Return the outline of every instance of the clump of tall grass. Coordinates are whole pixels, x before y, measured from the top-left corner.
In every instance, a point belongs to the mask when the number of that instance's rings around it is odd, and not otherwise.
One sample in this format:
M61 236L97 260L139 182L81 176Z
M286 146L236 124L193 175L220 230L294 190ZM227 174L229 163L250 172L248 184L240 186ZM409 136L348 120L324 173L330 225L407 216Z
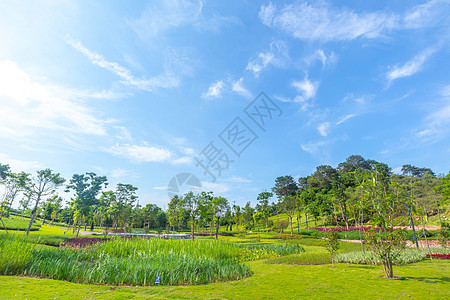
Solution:
M252 275L248 265L239 262L239 248L234 244L211 240L198 240L194 242L183 240L142 239L115 239L107 242L83 248L66 248L44 249L34 251L25 268L18 269L10 274L21 274L44 277L81 283L93 283L123 285L153 285L157 276L161 276L161 284L166 285L197 284L238 279ZM16 255L12 251L10 255Z
M336 262L356 264L367 264L378 265L382 262L377 258L369 251L361 252L363 251L357 251L355 252L341 253L336 256ZM429 253L427 249L416 249L406 249L392 262L396 265L400 265L412 263L420 261L426 258L426 255ZM449 253L450 251L443 248L431 248L432 254L442 254Z
M241 260L244 261L255 260L274 257L287 255L292 254L304 252L304 248L300 245L296 244L267 244L249 245L243 244L240 245L241 249Z
M4 275L21 273L25 270L32 260L33 252L35 248L35 244L29 242L26 236L20 236L13 234L0 234L0 274Z

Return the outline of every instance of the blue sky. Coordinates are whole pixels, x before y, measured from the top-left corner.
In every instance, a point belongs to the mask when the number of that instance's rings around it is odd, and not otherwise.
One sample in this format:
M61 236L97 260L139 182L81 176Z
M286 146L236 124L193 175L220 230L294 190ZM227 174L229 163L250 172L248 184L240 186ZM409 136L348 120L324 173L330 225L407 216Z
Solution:
M431 168L437 173L449 173L450 160L450 0L412 1L194 1L171 0L130 2L120 1L0 1L0 162L10 164L13 170L30 172L49 167L69 178L75 173L93 172L107 176L112 187L118 183L131 183L139 188L140 204L155 203L163 207L168 204L167 187L172 177L184 172L193 174L201 181L202 187L241 205L248 201L255 205L257 194L272 187L276 177L281 175L308 176L320 164L336 165L354 153L386 163L396 170L404 164ZM264 103L279 110L265 111L264 126L260 127L245 112L246 107L260 107L253 101L263 91L270 99ZM197 162L206 163L209 157L215 181ZM230 149L233 145L239 147L238 155Z

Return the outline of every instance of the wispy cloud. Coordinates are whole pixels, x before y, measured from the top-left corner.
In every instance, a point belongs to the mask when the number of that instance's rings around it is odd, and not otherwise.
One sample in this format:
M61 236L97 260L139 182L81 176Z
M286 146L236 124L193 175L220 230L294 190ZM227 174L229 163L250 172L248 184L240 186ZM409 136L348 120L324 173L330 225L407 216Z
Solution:
M138 163L149 162L160 162L169 161L173 156L172 152L164 148L153 147L144 145L144 146L137 145L123 144L116 144L108 149L107 151L117 156L124 157Z
M132 22L133 27L142 35L147 36L154 36L172 29L179 28L188 24L194 24L199 18L202 13L203 3L200 1L168 0L169 1L151 2L143 12L140 18Z
M248 179L238 176L232 176L232 177L222 179L220 180L226 182L239 183L251 183L252 181Z
M203 1L171 0L166 1L153 1L146 7L139 18L130 22L131 25L141 38L154 38L159 35L166 34L172 30L179 29L190 26L201 32L206 31L210 31L217 32L223 27L228 25L241 24L240 19L234 16L222 16L214 13L210 16L205 16L203 10Z
M43 169L44 167L45 166L41 163L36 161L31 161L16 159L2 153L0 153L0 162L3 164L7 164L11 166L12 171L17 172L23 171L30 172L34 171L38 169Z
M428 104L435 106L435 110L430 113L425 117L424 121L424 125L415 132L416 136L422 140L428 142L432 142L437 141L443 138L447 138L450 134L450 84L441 89L440 94L440 99L433 104Z
M220 80L216 82L209 87L207 92L202 94L202 97L208 99L221 97L225 87L225 85L224 81Z
M432 0L424 3L411 8L406 13L402 19L403 25L406 28L419 28L433 26L437 24L441 21L447 19L448 21L448 16L450 1L448 0Z
M171 66L172 62L166 63L165 70L163 74L149 78L138 78L134 76L130 70L122 66L119 63L107 61L103 56L88 49L80 42L67 38L66 40L68 44L88 58L91 63L109 71L121 78L121 83L134 88L147 91L153 91L157 88L172 88L180 86L180 80L173 68L178 66ZM181 62L185 65L187 63ZM173 56L173 53L169 54Z
M404 77L408 77L413 75L417 73L423 69L424 64L431 55L437 50L436 47L432 47L425 50L419 54L409 61L402 65L397 65L390 68L390 71L386 72L386 77L389 85L395 80Z
M48 135L56 132L75 133L102 136L107 134L107 129L106 125L109 121L98 118L99 113L93 111L85 105L81 92L50 84L46 81L40 81L34 80L24 71L11 61L6 60L0 62L0 103L3 107L0 111L0 135L4 137L8 137L12 138L22 136L40 136L44 133L41 129L46 129L45 134Z
M120 168L116 168L111 171L111 177L115 179L128 177L132 176L133 172L129 170L125 170Z
M347 115L341 119L335 124L338 125L339 125L343 123L349 119L355 116L354 114L351 114Z
M317 129L320 135L325 136L323 137L327 136L330 130L330 128L331 124L328 122L324 122L319 125Z
M304 59L307 65L312 65L315 61L320 61L323 67L334 65L337 61L338 59L336 54L332 51L328 53L322 49L318 49L312 54L308 56Z
M348 9L341 9L335 8L325 2L320 1L309 4L302 1L291 4L287 4L278 10L273 3L261 7L259 15L262 22L267 26L280 29L292 35L296 38L307 40L319 40L323 41L342 40L351 40L359 37L372 38L380 36L383 31L394 26L397 21L396 17L383 12L373 13L365 13L359 14Z
M258 77L261 71L269 65L273 65L277 67L281 67L281 66L285 65L289 58L288 49L286 45L283 41L275 41L270 44L270 50L266 52L259 52L256 58L251 58L245 70L249 70L254 73L255 77Z
M236 92L238 94L247 98L251 98L252 97L251 93L247 90L243 84L243 79L245 79L241 77L239 80L233 82L232 85L232 91Z
M261 6L259 17L262 23L267 26L279 29L292 35L293 37L304 40L330 41L351 40L358 38L372 39L385 36L393 30L409 29L418 28L435 24L441 20L446 20L445 11L448 15L448 0L435 0L414 7L403 14L390 13L386 11L379 11L367 13L365 12L360 13L346 8L339 8L332 6L329 2L319 1L308 3L304 1L298 1L278 8L272 3Z
M313 98L317 92L318 84L317 82L313 82L309 80L307 74L304 79L301 81L294 81L292 82L292 86L297 89L298 92L302 93L303 98L308 99Z
M306 110L311 104L311 99L315 97L319 84L318 82L314 82L309 80L307 73L304 79L299 81L293 81L291 84L297 91L299 93L294 99L282 97L274 97L278 100L282 102L293 102L300 103L302 110Z
M168 149L161 147L148 146L147 144L140 145L128 144L116 144L104 150L116 156L123 157L132 161L133 162L138 163L161 162L165 162L176 165L185 164L190 164L192 161L192 155L187 155L181 156L177 155L172 151Z

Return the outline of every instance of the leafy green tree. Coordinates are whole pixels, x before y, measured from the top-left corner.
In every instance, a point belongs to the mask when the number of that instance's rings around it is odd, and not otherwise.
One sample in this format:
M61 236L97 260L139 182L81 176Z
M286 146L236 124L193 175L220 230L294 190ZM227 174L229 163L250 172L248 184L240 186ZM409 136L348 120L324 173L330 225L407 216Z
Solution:
M268 220L270 215L269 208L269 200L272 196L273 198L273 193L269 192L261 192L263 193L259 193L257 199L260 205L261 209L261 211L263 214L265 222L265 226L267 232L268 230Z
M42 199L54 194L57 188L64 184L65 180L59 173L54 173L51 169L46 169L37 171L37 176L33 177L28 188L30 195L31 199L33 199L35 204L32 212L30 221L27 230L26 234L28 235L37 213L38 207Z
M438 234L438 238L440 243L442 247L446 248L448 244L448 242L450 238L450 224L446 222L441 222L440 230L439 230Z
M274 187L272 188L273 194L274 192L277 196L279 200L280 199L286 196L291 196L295 195L298 188L297 185L292 176L286 175L288 176L280 176L276 178Z
M237 231L239 231L239 224L241 223L242 219L242 215L241 208L237 205L233 205L232 210L233 210L233 214L234 222L235 223L237 227Z
M71 179L69 183L66 187L66 192L73 191L75 198L72 199L72 206L74 210L74 216L75 220L74 224L78 224L77 237L79 234L79 232L83 223L92 211L95 206L99 204L99 199L96 198L100 193L104 185L105 189L107 185L107 180L106 176L98 176L92 172L87 172L89 173L78 175L80 174L74 174Z
M10 166L6 164L1 164L0 162L0 180L2 180L6 178L10 172Z
M245 229L250 228L250 223L253 222L253 229L255 226L253 217L254 211L255 210L251 207L250 202L247 202L243 210L243 218Z
M220 218L222 218L225 214L229 206L228 205L228 201L226 198L222 197L214 197L212 200L212 208L213 218L216 222L216 231L215 236L216 240L218 239L218 235L220 223Z
M182 203L182 199L177 195L175 195L170 201L168 205L167 215L170 226L172 226L173 230L174 231L175 231L175 227L178 227L178 231L180 231L181 218L182 216L181 211L183 208L181 204Z
M426 174L430 175L434 177L435 175L433 171L431 169L427 168L422 168L407 164L402 166L401 170L403 174L403 175L407 175L415 177L422 177Z
M30 185L31 181L30 174L24 172L16 173L9 172L3 175L4 178L0 180L0 183L5 186L5 191L1 201L1 206L0 211L3 213L9 210L17 196L21 192L26 192Z
M261 212L255 212L253 215L253 219L255 224L258 225L258 240L260 243L260 230L259 226L264 218L263 213Z
M289 219L290 223L290 227L291 235L293 235L293 218L297 211L298 204L297 206L297 204L298 198L295 196L290 195L283 197L279 203L282 209L282 211L286 213Z
M383 177L376 168L372 171L371 178L368 182L368 189L372 205L372 219L378 230L372 229L366 232L366 239L374 255L379 258L382 263L387 278L393 278L393 261L401 254L405 247L406 233L405 229L398 229L394 227L391 220L396 214L396 206L394 194L390 186L383 181Z
M158 228L162 229L166 228L167 222L168 222L167 217L165 212L161 210L160 209L157 213L156 218L158 226Z
M62 207L63 198L58 195L54 195L46 200L43 204L42 211L43 209L43 216L42 214L43 220L43 225L45 221L47 219L51 220L51 222L54 222L55 217L56 218Z
M115 192L116 196L116 200L120 205L120 213L119 213L121 221L121 227L129 229L130 225L130 218L132 217L133 207L138 198L136 192L138 188L130 184L126 184L118 183Z
M331 229L330 229L326 231L326 242L325 240L327 250L330 254L332 262L332 266L334 266L334 260L336 252L339 250L339 243L338 236L337 232Z
M192 192L188 192L183 196L182 201L184 208L189 216L191 221L191 231L192 241L194 241L194 234L195 222L197 218L201 213L203 209L203 204L202 199L203 199L199 194L195 194Z

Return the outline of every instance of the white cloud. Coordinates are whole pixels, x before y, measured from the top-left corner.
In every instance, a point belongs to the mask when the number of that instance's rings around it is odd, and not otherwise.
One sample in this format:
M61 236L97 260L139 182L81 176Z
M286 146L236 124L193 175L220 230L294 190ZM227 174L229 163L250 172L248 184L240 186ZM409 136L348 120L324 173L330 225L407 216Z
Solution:
M325 2L314 2L310 4L301 1L289 4L280 9L276 9L272 3L266 6L261 7L259 16L262 22L267 26L280 29L299 39L328 41L337 40L351 40L359 37L372 38L380 36L384 30L394 27L397 21L395 16L390 15L383 12L359 14L348 9L337 9Z
M446 0L432 0L420 5L414 7L407 11L402 21L405 28L419 28L423 27L432 26L439 22L439 21L448 17L448 14L450 1Z
M327 136L331 128L330 129L331 125L329 122L323 122L325 123L321 123L318 127L317 130L319 131L320 135L325 136Z
M339 125L343 123L349 119L355 116L354 114L350 114L348 115L347 115L341 119L341 120L336 123L336 125Z
M0 154L0 162L3 164L8 164L13 172L18 172L23 171L28 172L32 172L38 169L43 169L44 167L45 166L41 163L36 161L29 161L17 159L15 159L5 154L1 153Z
M173 152L165 148L149 146L145 144L143 145L121 144L116 144L111 147L104 150L114 155L126 158L136 163L161 162L166 162L175 165L188 164L192 164L192 156L190 150L188 155L182 156L178 156Z
M85 106L81 96L83 93L47 83L34 80L24 71L17 66L14 62L7 60L0 62L0 103L2 107L0 111L0 136L13 138L23 136L35 136L52 133L56 131L64 131L66 134L71 133L77 133L102 136L107 134L105 125L109 122L98 118L96 113ZM46 129L44 133L41 129Z
M435 109L425 117L423 126L416 131L415 135L424 141L436 141L449 136L450 134L450 84L441 89L440 94L441 98L437 102L428 104L428 106L432 105L435 106Z
M321 150L322 147L326 146L331 142L327 140L328 141L323 141L315 142L304 144L301 145L302 150L303 150L313 155L318 155Z
M252 96L250 92L244 87L243 83L243 79L242 77L238 80L233 82L232 85L232 91L236 92L238 94L247 98L251 98Z
M171 163L175 165L186 164L191 164L193 160L194 159L190 156L182 156L184 157L176 158L171 160Z
M300 81L296 81L292 82L292 86L296 88L298 92L302 93L303 98L305 99L309 99L314 97L316 93L318 88L318 84L317 82L313 82L309 80L307 74L304 79L305 80Z
M155 147L144 146L125 144L120 145L116 144L108 149L107 151L115 155L127 158L138 163L149 162L160 162L169 161L173 157L173 153L167 149Z
M220 180L226 182L241 183L251 183L252 181L239 176L233 176L229 178L222 179Z
M292 35L293 37L304 40L332 41L347 40L352 40L358 38L362 38L371 39L385 36L393 30L411 29L434 25L442 20L445 20L448 15L448 0L432 0L424 4L415 6L404 14L390 13L386 11L366 12L359 13L350 9L333 7L330 3L322 1L316 1L308 3L305 1L297 1L291 4L287 4L277 9L273 3L261 6L259 17L262 23L269 27L279 29Z
M308 75L305 75L305 78L301 81L293 81L291 85L296 89L299 94L293 99L288 98L284 97L274 97L278 100L282 102L291 102L300 103L302 110L306 110L312 104L310 100L315 97L319 84L318 82L313 82L308 79Z
M424 122L424 126L416 132L416 136L426 141L433 141L441 139L448 136L450 132L450 85L449 85L442 88L440 92L441 98L438 102L434 104L437 108L432 112L426 116Z
M166 34L172 30L179 29L189 26L192 26L199 31L211 31L215 32L219 31L221 27L236 24L241 24L240 19L234 16L222 16L215 14L211 16L205 16L203 12L203 1L171 0L165 1L152 1L144 10L139 19L131 21L131 25L140 37L144 39L149 38L153 39L160 35Z
M149 6L144 11L139 19L132 22L132 25L139 34L143 36L154 36L175 28L179 28L188 24L194 24L199 18L202 12L203 5L201 1L196 1L194 2L182 0L167 0L169 1L151 2Z
M245 70L249 70L254 73L255 77L258 77L260 72L270 64L275 66L280 67L284 65L288 59L288 52L286 44L282 41L275 41L270 44L270 50L264 53L262 52L259 53L256 58L251 58Z
M109 71L121 78L121 83L141 90L152 91L156 88L171 88L180 86L180 81L173 68L178 66L166 66L165 73L157 76L146 79L141 78L137 78L132 74L130 70L115 62L111 62L107 60L101 55L91 51L82 45L79 41L75 41L71 39L67 39L67 43L75 49L86 56L91 63ZM175 58L174 60L178 60L181 64L180 69L187 69L188 67L186 62L179 58ZM174 55L174 53L170 53L169 55ZM188 70L184 70L183 72L188 72Z
M158 190L168 190L169 187L167 186L155 186L157 187L153 187L153 189Z
M398 65L391 67L391 69L386 75L389 85L395 80L399 78L411 76L422 70L423 66L426 61L437 49L433 47L425 50L403 65L400 66Z
M209 99L212 98L217 98L221 97L225 87L225 83L221 80L213 84L209 87L207 92L202 94L202 97L205 98Z
M129 170L125 170L120 168L116 168L111 171L111 177L116 179L118 178L129 177L132 173L133 172Z
M201 189L203 191L211 191L215 194L218 195L223 194L229 191L230 189L230 188L227 184L221 183L216 183L203 181L203 182L200 183L202 184Z
M311 55L305 58L306 65L310 65L317 61L320 61L323 67L332 65L336 63L338 59L337 60L337 55L332 51L327 54L324 50L320 49L318 49Z

